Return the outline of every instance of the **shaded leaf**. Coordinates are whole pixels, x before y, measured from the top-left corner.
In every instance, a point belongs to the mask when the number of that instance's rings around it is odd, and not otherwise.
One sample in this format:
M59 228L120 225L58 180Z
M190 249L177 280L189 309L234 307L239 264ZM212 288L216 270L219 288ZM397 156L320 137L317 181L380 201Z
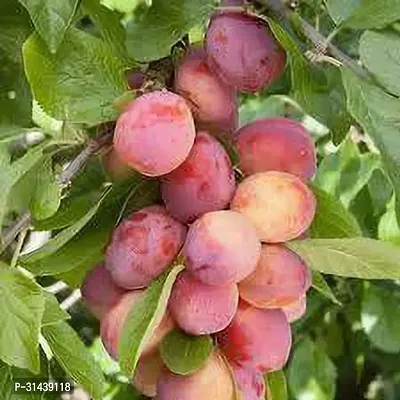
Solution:
M70 318L70 315L65 311L61 309L57 300L55 296L50 293L46 292L44 293L45 301L45 307L43 316L42 321L42 327L59 323L66 320Z
M330 300L334 303L339 306L342 306L342 303L338 300L322 274L315 270L313 270L312 273L312 287L320 293L325 297Z
M266 400L287 400L288 396L286 378L284 372L280 370L281 371L277 371L271 372L265 375L266 389L267 393Z

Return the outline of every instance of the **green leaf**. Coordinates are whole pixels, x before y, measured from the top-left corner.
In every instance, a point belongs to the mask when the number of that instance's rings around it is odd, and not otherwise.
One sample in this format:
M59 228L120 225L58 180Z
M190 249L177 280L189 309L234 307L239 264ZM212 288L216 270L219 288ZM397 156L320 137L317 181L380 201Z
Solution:
M24 44L23 51L26 73L33 92L36 99L46 113L57 119L92 124L96 124L116 118L117 114L113 104L114 99L120 96L127 89L124 76L125 63L117 57L109 46L99 39L77 29L71 28L66 32L65 39L55 55L50 52L41 38L37 34L33 34Z
M371 137L381 153L383 165L394 187L396 193L397 209L397 217L400 222L400 101L396 98L390 96L377 87L370 84L359 79L350 71L343 69L342 72L348 100L348 109Z
M355 29L365 29L382 28L400 19L400 0L363 0L358 8L354 11L350 17L344 24L347 27Z
M59 304L55 296L50 293L44 292L45 302L45 308L42 320L42 327L59 323L66 320L70 318L70 315L59 307Z
M34 24L36 29L47 44L51 52L55 53L63 40L65 33L70 25L78 4L78 0L19 0L22 5L27 9Z
M74 330L65 322L58 323L43 327L42 333L48 344L56 359L69 376L95 399L102 399L103 388L105 384L105 380L101 369L94 359L90 352L82 342Z
M339 306L342 306L342 303L338 300L322 274L315 270L313 270L312 273L312 287L320 293L325 297L330 300L334 303Z
M337 374L335 366L321 347L311 341L307 338L298 344L293 351L292 358L288 370L288 380L289 386L293 394L296 399L305 398L309 398L315 400L333 400L335 396L336 386L336 380Z
M287 400L288 398L287 386L286 379L285 375L283 371L275 371L269 373L265 375L266 389L267 393L266 400Z
M126 44L129 56L138 61L147 62L168 56L172 45L179 41L191 28L205 21L214 9L215 4L214 0L153 0L152 5L141 18L130 23L127 27L127 39Z
M130 312L124 325L122 336L119 346L119 350L120 358L119 362L122 370L127 376L132 376L136 368L138 360L143 349L146 345L154 330L160 322L166 310L169 297L174 283L179 273L184 269L184 265L177 265L157 278L149 287L146 291L145 295L136 303L134 308Z
M210 356L213 350L213 341L209 335L194 336L186 334L186 333L180 330L173 330L164 338L160 346L160 354L165 364L169 370L176 374L183 375L192 374L201 368Z
M315 238L335 238L358 237L363 235L356 219L343 205L340 200L335 199L335 198L316 186L312 186L317 202L317 207L315 216L312 224L310 228L310 237Z
M360 56L364 65L369 71L373 73L378 82L383 86L391 93L397 96L400 96L400 35L395 32L386 31L382 32L372 31L367 31L361 36L360 47Z
M400 293L395 291L390 291L384 288L381 288L375 285L369 285L364 291L361 310L361 322L363 329L373 344L380 349L386 352L392 353L396 353L400 352Z
M347 277L352 277L362 279L400 279L400 248L387 243L372 239L362 238L350 238L348 239L310 239L294 241L287 244L290 248L301 256L310 268L323 273Z
M400 245L400 226L398 222L396 217L396 213L394 207L394 201L392 205L389 206L387 211L382 217L379 223L378 231L378 235L379 239L392 243L396 245Z
M32 280L15 269L3 268L0 267L0 313L1 317L0 344L0 359L10 365L29 370L35 373L39 372L40 368L39 359L39 341L40 325L45 307L45 301L41 288Z
M30 210L33 217L40 220L51 217L59 208L61 199L61 190L52 167L51 159L48 159L42 166L37 176L36 183L30 206Z
M330 15L337 25L340 25L344 21L348 19L359 6L363 0L326 0L327 7Z

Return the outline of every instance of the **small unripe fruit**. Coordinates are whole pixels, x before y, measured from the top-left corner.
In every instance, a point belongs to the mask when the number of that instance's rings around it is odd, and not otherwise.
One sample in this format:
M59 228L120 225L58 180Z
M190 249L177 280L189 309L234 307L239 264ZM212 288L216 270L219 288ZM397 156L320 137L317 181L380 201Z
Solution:
M127 70L125 74L128 85L130 89L137 90L141 88L145 82L146 76L145 74L138 69L136 68L132 68L134 69Z
M195 278L209 285L225 285L240 282L254 270L260 257L261 245L257 237L257 233L251 224L241 214L231 211L216 211L204 215L194 223L190 228L182 251L185 258L185 264L188 271L192 273Z
M93 315L100 319L103 315L119 301L126 292L126 291L115 284L110 274L104 266L104 264L99 264L87 274L81 288L82 297L86 305Z
M160 378L157 389L157 400L203 400L207 399L214 400L234 400L234 387L230 371L226 363L218 353L214 352L210 357L202 368L193 374L185 376L173 374L165 369Z
M113 234L112 240L107 249L106 260L106 267L110 272L114 280L118 285L127 289L135 289L147 286L170 265L179 251L185 239L186 228L167 214L165 208L158 206L150 206L134 213L122 221Z
M163 90L146 94L133 101L120 116L117 122L114 138L114 147L122 161L142 174L150 176L158 176L169 173L180 165L187 157L193 145L195 137L195 130L194 121L190 109L183 98L173 93Z
M259 308L282 308L294 302L306 293L311 284L311 277L310 272L303 260L295 253L283 245L268 245L264 244L262 247L261 256L256 269L246 278L239 285L240 296L249 303Z
M136 389L144 395L150 397L156 396L157 392L157 383L162 372L163 368L163 362L160 355L158 350L153 353L145 356L140 357L139 362L138 362L132 382Z
M301 298L294 302L284 307L282 307L282 311L284 312L287 317L288 321L291 323L296 321L300 319L305 315L307 307L307 298L304 294Z
M268 25L262 20L254 16L243 13L226 12L217 14L212 18L206 34L206 44L207 60L210 67L222 79L231 86L241 91L256 92L275 82L285 67L286 57L285 53L276 41Z
M199 132L196 137L195 143L188 157L182 165L163 178L161 189L163 199L167 209L174 218L184 223L191 222L205 213L213 211L221 210L228 207L235 191L235 180L233 168L228 155L222 145L214 138L205 132Z
M145 290L136 290L130 292L123 296L121 300L102 317L100 328L100 335L104 346L108 353L114 360L118 360L119 343L122 337L123 328L130 311L135 304L141 299L144 294ZM174 324L168 313L166 313L158 326L155 330L153 335L145 347L141 355L144 357L147 355L155 352L163 338L174 328Z
M257 230L260 240L267 243L279 243L289 241L303 234L310 226L314 217L316 208L316 201L312 191L297 177L288 173L270 171L256 174L249 177L244 180L239 184L235 195L231 204L231 209L239 212L247 217Z
M177 324L185 331L190 334L197 335L210 334L218 332L226 328L233 318L237 309L239 295L237 285L233 284L225 286L213 286L205 284L197 280L188 272L184 271L180 275L174 285L169 302L169 309L172 317Z
M236 95L233 89L220 80L217 76L212 73L208 66L204 49L194 49L186 55L180 63L175 74L175 91L187 100L195 120L199 124L205 128L212 128L216 130L231 132L236 129L238 117L238 108Z
M241 128L235 135L235 139L240 159L240 166L242 171L247 175L251 175L259 172L272 171L277 171L286 172L297 176L303 180L308 180L314 175L316 168L316 157L313 140L308 132L299 122L285 118L265 118L251 123Z

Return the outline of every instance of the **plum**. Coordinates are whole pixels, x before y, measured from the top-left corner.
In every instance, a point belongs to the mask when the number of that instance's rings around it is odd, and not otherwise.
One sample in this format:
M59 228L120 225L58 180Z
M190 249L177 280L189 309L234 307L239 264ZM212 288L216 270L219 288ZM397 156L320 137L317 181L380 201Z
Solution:
M223 80L229 85L238 90L248 92L256 92L275 82L285 68L286 55L275 39L268 25L260 18L245 13L223 12L215 15L211 20L207 30L205 47L207 55L207 61L211 69Z
M310 272L303 260L295 253L283 245L269 245L264 244L262 247L260 260L255 270L239 284L239 288L240 296L249 303L259 308L279 308L287 306L305 295L311 284L311 277Z
M167 209L172 216L183 223L191 222L206 212L221 210L229 206L235 191L235 180L233 168L227 153L221 144L206 132L199 132L196 137L194 145L188 157L185 162L171 173L163 177L161 187L163 199Z
M218 129L228 132L234 131L237 127L238 113L238 108L236 94L234 90L223 82L214 74L210 70L206 61L206 55L204 49L200 48L194 48L182 59L175 73L175 91L187 100L190 107L196 123L204 128L211 128L218 131Z
M188 272L184 270L180 275L174 285L169 302L169 309L172 317L177 324L186 332L194 335L211 334L222 330L227 327L233 318L237 309L239 295L237 285L232 284L225 286L212 286L201 282L197 280Z
M162 90L145 94L130 103L118 119L114 136L114 147L122 161L146 176L159 176L170 172L181 164L187 157L193 145L195 137L195 126L191 112L185 100L180 96L166 90Z
M146 79L146 75L141 71L137 68L133 68L128 70L125 72L125 75L129 88L133 90L137 90L141 88L144 84Z
M93 315L100 319L111 308L121 299L123 295L127 293L125 290L116 285L107 269L105 268L103 262L87 273L81 287L82 298L84 302Z
M164 207L160 206L150 206L131 214L128 218L124 219L114 231L112 240L107 249L105 266L110 272L115 282L120 286L127 289L135 289L147 286L172 263L179 251L185 239L186 227L168 215Z
M133 177L136 172L130 167L121 160L117 152L113 148L105 154L103 158L103 162L104 168L108 177L109 177L112 182L118 182L126 180Z
M296 301L284 307L282 307L282 311L284 312L287 317L288 321L291 323L296 321L303 317L305 315L307 307L307 299L306 295L303 295Z
M219 353L214 352L207 361L205 365L199 370L192 374L184 376L175 374L165 369L160 378L157 387L157 400L202 400L206 399L219 400L234 400L234 386L230 371L226 363Z
M150 397L156 396L157 390L157 384L158 380L161 375L163 368L163 362L161 358L160 354L157 349L156 351L152 353L145 356L140 357L133 377L132 382L136 389L144 395Z
M119 343L121 339L124 325L130 311L137 301L141 299L145 291L144 289L131 291L122 297L119 302L106 313L103 317L100 324L100 335L104 346L108 353L114 360L118 360L118 353ZM149 354L154 353L162 340L175 326L168 312L166 313L160 323L156 328L154 333L145 347L141 355L144 357Z
M270 171L277 171L286 172L297 176L306 181L312 178L316 170L316 155L313 141L309 133L299 122L285 118L267 118L255 121L241 128L235 135L235 139L239 155L241 170L247 175L251 175L259 172Z
M225 285L240 282L254 270L260 257L261 245L257 237L257 232L244 216L236 212L228 210L224 211L217 211L205 214L191 225L182 252L185 258L186 269L191 272L195 278L209 285Z
M239 184L236 192L231 204L231 209L239 212L246 216L249 220L256 228L261 241L269 243L275 243L286 242L299 236L305 232L310 226L314 218L316 207L316 201L313 193L306 184L297 177L287 173L281 172L269 171L255 174L246 178Z
M263 374L260 371L241 367L235 364L230 365L230 366L233 373L240 396L240 400L265 400L265 383Z
M270 310L258 309L243 301L240 301L237 313L229 326L224 330L216 334L217 341L221 349L227 358L230 364L245 368L249 368L264 373L268 371L279 370L285 365L289 355L291 344L291 329L284 312L278 309Z

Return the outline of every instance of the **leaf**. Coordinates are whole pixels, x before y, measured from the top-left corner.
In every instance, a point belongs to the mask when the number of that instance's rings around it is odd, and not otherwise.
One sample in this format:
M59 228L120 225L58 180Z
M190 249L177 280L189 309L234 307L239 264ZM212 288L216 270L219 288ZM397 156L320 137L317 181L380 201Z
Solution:
M317 291L323 295L325 297L337 305L341 307L343 306L341 302L338 300L322 274L317 271L313 270L312 273L312 287Z
M379 223L378 231L378 235L379 239L392 243L396 245L400 245L400 226L397 220L395 211L394 206L390 205L386 213L382 217Z
M78 0L19 0L22 5L27 9L34 24L36 29L47 44L52 53L56 53L57 50L64 37L65 33L70 25L78 4Z
M286 379L285 375L283 371L275 371L269 373L265 375L266 389L267 393L266 400L287 400L288 398L287 386Z
M124 325L122 336L119 346L119 353L121 356L119 362L123 373L129 376L133 376L138 360L143 349L146 345L154 330L158 325L163 317L173 285L179 273L184 269L184 265L177 265L157 278L149 287L146 291L144 296L136 303L134 308L130 312Z
M310 228L310 238L335 238L358 237L363 235L355 217L345 208L341 202L321 189L314 185L311 186L317 201L317 207L315 216L312 224Z
M202 367L213 351L213 341L209 335L191 336L180 330L173 330L162 340L160 347L160 354L165 364L169 370L176 374L183 375L188 375L194 373Z
M127 89L124 77L124 62L115 55L110 47L99 39L72 27L66 32L65 37L56 54L50 53L45 44L38 34L31 35L23 47L25 70L35 98L46 113L55 118L61 120L91 124L96 124L114 119L117 115L112 102Z
M127 29L127 39L126 44L128 53L133 59L143 62L147 62L168 56L170 53L171 46L177 42L193 27L204 22L214 9L215 4L214 0L153 0L152 4L147 11L141 18L128 24Z
M65 311L61 309L57 300L55 296L50 293L44 292L45 302L45 307L43 316L42 321L42 327L43 327L59 323L66 320L70 318L70 315Z
M353 13L359 6L363 0L326 0L327 7L330 15L337 25L340 25L344 21L350 17Z
M61 200L61 190L54 173L52 167L51 159L48 159L41 167L40 171L37 175L36 184L30 206L30 210L33 217L40 220L51 217L58 210Z
M300 240L287 243L288 247L300 255L311 269L324 273L347 277L363 279L400 279L400 248L387 243L372 239L362 238L350 238L348 239L312 239Z
M321 347L311 341L307 338L297 345L293 352L291 361L288 370L288 380L289 386L295 398L309 398L315 400L334 400L336 389L336 382L337 372L335 366Z
M105 384L105 380L100 368L89 351L79 338L75 331L65 321L58 323L43 327L42 333L48 344L56 359L69 376L95 399L102 399L103 388Z
M344 26L355 29L371 29L382 28L400 19L400 0L362 0L360 5L345 22Z
M394 187L397 203L396 208L398 221L400 222L400 101L384 92L379 88L361 80L348 70L344 69L342 71L343 79L347 94L348 104L348 109L363 128L372 138L381 153L383 165Z
M29 370L35 373L39 372L40 368L39 359L39 341L40 325L45 307L45 300L41 289L34 281L15 269L7 268L0 268L0 313L1 317L0 344L0 359L10 365Z
M400 36L398 33L387 31L382 32L372 31L367 31L361 36L360 47L360 56L364 65L375 77L380 84L385 87L391 93L397 96L400 96Z
M361 310L361 324L363 329L373 344L380 349L389 353L396 353L400 352L400 307L399 309L400 297L399 292L395 292L373 285L369 285L364 291Z

